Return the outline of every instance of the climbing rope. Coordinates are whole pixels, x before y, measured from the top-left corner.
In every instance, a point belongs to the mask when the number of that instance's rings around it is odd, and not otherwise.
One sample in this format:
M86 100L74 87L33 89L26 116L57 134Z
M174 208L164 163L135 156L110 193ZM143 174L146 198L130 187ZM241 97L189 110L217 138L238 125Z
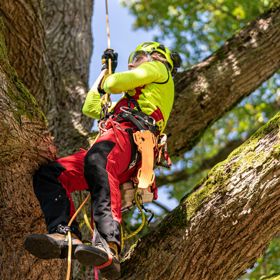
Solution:
M68 261L67 269L66 280L69 280L71 275L71 266L72 246L72 238L70 230L67 235L68 243L68 258L67 263ZM109 17L108 4L108 0L105 0L106 14L106 20L107 40L107 48L110 48L111 44L110 34ZM78 214L90 197L90 194L88 194L84 201L80 204L80 206L76 211L69 222L68 225L70 227L72 223ZM103 106L108 109L110 105L111 107L111 100L110 95L111 94L107 93L103 96ZM83 208L83 214L85 222L87 226L90 230L93 235L93 230L91 226L85 210ZM109 59L108 64L109 68L108 70L108 74L112 74L112 63L111 59ZM93 144L94 144L101 134L99 133L95 139Z
M89 220L85 207L83 207L82 210L83 214L83 218L85 223L87 227L93 236L94 231ZM82 199L82 193L80 192L79 200L80 204L81 204L83 200Z
M67 264L68 262L67 269L66 280L70 280L71 272L71 266L72 248L72 240L71 231L68 231L67 235L68 241L68 255ZM84 206L90 197L90 194L88 194L84 201L82 203L76 211L70 220L68 224L68 227L71 227L72 222L73 222L80 211Z
M107 48L110 49L111 47L110 29L109 20L109 13L108 4L108 0L105 0L106 12L106 23L107 41ZM108 107L110 107L112 103L111 101L110 94L110 93L105 93L105 94L102 99L103 99L103 106ZM109 70L108 68L108 73L109 75L112 74L112 62L110 58L109 59L108 64Z
M108 0L105 0L106 10L106 23L107 39L107 48L110 48L111 44L110 33L109 16L108 5ZM110 68L110 64L109 66L109 73L111 73L112 72Z
M121 229L121 248L125 247L124 246L124 241L129 239L137 235L143 228L147 222L146 217L144 211L149 212L144 208L141 194L136 189L134 199L135 204L141 214L142 221L139 227L133 232L126 236L124 236L122 226ZM81 192L80 194L80 205L70 220L67 226L71 227L72 222L74 221L81 209L83 209L83 217L86 225L89 229L93 236L94 231L91 225L86 212L84 206L91 196L89 193L86 198L82 202ZM72 238L71 233L69 230L65 239L68 240L68 248L67 269L66 280L70 280L71 275L72 243ZM110 93L105 93L101 99L102 105L102 110L105 116L111 106L112 102L111 103ZM107 48L110 49L111 47L110 28L109 21L108 0L105 0L106 14L106 21L107 43ZM106 75L112 74L112 61L109 57L108 64L108 69L106 73L104 70L104 76L100 75L102 81ZM99 133L96 137L92 145L97 141L101 134L102 128L101 130L99 126ZM95 279L98 279L98 269L94 269Z
M137 235L143 228L146 224L146 217L142 207L142 197L140 193L136 190L135 192L134 199L136 206L140 212L142 221L139 227L133 232L126 236L124 236L123 229L121 226L121 251L124 247L124 241L129 239Z
M67 265L67 269L66 280L70 280L71 272L72 246L72 238L71 233L69 230L67 234L68 244L68 252ZM68 227L70 227L80 211L81 211L86 203L89 199L91 195L89 193L82 203L81 202L79 208L75 211L74 215L73 215L68 223ZM85 222L89 227L92 233L93 233L93 229L92 229L88 220L87 215L85 221ZM93 143L93 144L96 142L100 135L100 132L96 137Z

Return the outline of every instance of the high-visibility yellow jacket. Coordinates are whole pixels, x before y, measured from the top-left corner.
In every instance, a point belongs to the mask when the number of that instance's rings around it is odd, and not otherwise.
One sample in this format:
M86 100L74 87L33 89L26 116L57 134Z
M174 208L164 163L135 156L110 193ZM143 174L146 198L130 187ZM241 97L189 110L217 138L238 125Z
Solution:
M142 112L154 118L158 127L161 132L163 131L170 115L174 100L174 83L170 72L166 66L162 62L156 61L152 61L150 62L144 62L136 68L132 70L113 74L107 77L103 85L104 92L115 93L124 92L137 101ZM100 94L92 88L88 93L82 110L85 115L95 119L99 119L101 110L101 101ZM123 106L124 102L129 99L124 95L111 109L111 112L115 112L118 113L119 105Z

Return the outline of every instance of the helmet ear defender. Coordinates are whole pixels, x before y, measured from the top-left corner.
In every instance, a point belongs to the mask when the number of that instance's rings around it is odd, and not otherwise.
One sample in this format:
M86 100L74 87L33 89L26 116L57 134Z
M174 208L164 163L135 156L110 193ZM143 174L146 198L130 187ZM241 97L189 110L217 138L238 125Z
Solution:
M180 56L177 52L172 52L170 56L173 62L173 67L172 74L176 74L177 73L177 69L181 66L182 60Z

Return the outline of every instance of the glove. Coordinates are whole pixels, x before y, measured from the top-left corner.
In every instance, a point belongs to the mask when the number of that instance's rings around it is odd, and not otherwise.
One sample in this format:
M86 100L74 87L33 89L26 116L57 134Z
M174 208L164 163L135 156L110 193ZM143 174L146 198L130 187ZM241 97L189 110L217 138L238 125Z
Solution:
M109 59L111 59L111 63L112 73L114 73L118 63L118 53L114 52L114 50L112 49L106 49L103 54L102 57L102 66L101 71L105 69L109 69Z

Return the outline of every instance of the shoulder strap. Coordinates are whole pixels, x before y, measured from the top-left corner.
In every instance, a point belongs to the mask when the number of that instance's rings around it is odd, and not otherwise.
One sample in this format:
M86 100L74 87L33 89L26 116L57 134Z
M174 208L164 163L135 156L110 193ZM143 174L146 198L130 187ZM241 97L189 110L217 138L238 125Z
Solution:
M140 113L142 111L140 107L138 102L131 96L127 93L125 93L125 96L128 100L128 107L132 107L130 105L131 102L134 106L134 108L135 106Z

